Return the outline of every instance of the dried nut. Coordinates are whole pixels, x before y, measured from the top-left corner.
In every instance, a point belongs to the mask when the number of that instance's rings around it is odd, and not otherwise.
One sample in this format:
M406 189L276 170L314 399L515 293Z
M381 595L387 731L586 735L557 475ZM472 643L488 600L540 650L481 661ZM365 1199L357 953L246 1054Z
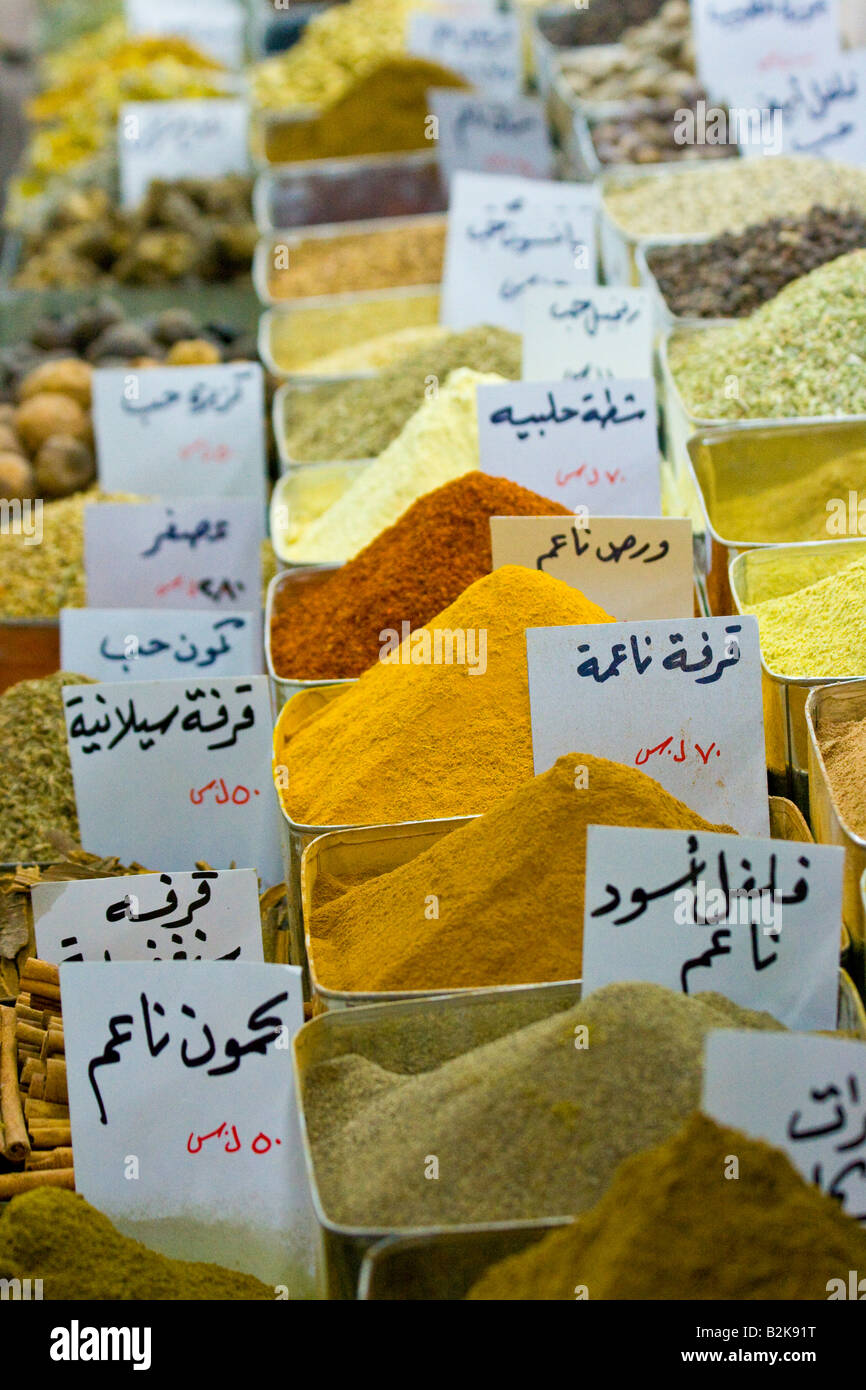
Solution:
M0 453L6 454L11 453L18 454L23 456L24 450L20 439L11 423L0 422Z
M85 440L90 436L91 429L89 417L77 403L68 396L55 392L43 392L29 398L18 407L15 419L15 427L29 453L34 454L51 435L62 434Z
M0 452L0 496L11 499L18 498L33 498L36 494L34 472L29 463L18 454L10 452Z
M214 344L202 339L182 340L173 345L167 355L166 362L171 365L207 365L220 363L222 359L219 350Z
M39 494L49 498L63 497L86 487L95 478L95 463L93 451L81 440L62 435L53 435L43 444L35 458L34 467Z
M82 408L89 409L91 401L92 369L89 364L77 358L64 358L45 362L27 375L19 387L19 398L23 401L43 392L56 392L74 399Z

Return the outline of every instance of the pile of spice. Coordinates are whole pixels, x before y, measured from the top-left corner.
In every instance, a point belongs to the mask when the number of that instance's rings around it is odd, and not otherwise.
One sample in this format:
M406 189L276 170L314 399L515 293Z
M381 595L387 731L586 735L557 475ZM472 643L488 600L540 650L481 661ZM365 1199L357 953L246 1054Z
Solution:
M450 332L433 345L423 345L383 371L377 378L295 391L287 408L286 443L292 460L305 462L376 457L394 440L417 409L454 370L463 367L515 380L521 375L522 345L520 336L501 328L482 325L459 332Z
M398 287L436 284L441 280L445 246L446 223L438 220L418 222L366 233L347 233L339 236L311 238L290 244L285 256L285 243L274 241L268 283L268 292L276 300L304 298L328 294L366 291Z
M399 329L344 348L339 348L306 363L300 374L325 377L379 372L421 348L431 348L448 335L449 330L439 324L435 325Z
M866 839L866 719L853 719L838 723L819 725L817 732L821 752L832 789L834 800L845 823L859 837Z
M43 679L19 682L0 696L0 862L48 860L57 855L46 833L53 829L63 831L77 841L79 836L72 772L67 747L66 723L62 700L62 686L92 682L82 675L59 672Z
M519 566L506 566L477 581L386 661L380 660L303 725L277 753L277 762L288 766L288 789L280 791L287 810L296 823L319 825L377 824L484 812L533 774L525 632L527 628L613 621L603 610L558 579ZM447 663L442 633L464 633L466 663ZM443 659L434 661L437 641ZM427 663L417 660L429 648Z
M668 100L653 103L650 108L638 103L630 112L602 118L591 124L590 131L593 146L601 164L651 164L688 159L712 159L736 157L739 151L735 144L701 142L681 143L676 138L685 108L681 99L678 103Z
M773 299L741 322L674 336L669 345L669 360L674 379L690 414L706 419L779 418L866 413L866 249L840 257L789 284Z
M758 619L763 660L770 670L789 677L818 678L857 677L866 674L866 626L863 616L866 611L866 558L861 558L811 584L743 608Z
M710 519L717 533L726 539L753 542L791 543L835 539L832 514L827 504L842 499L847 509L849 493L860 489L866 479L866 447L828 460L822 464L805 468L798 460L791 459L790 479L767 486L758 474L740 470L737 477L738 491L708 500Z
M657 248L648 252L647 261L670 311L676 316L704 318L745 318L777 294L788 283L845 253L866 247L866 218L861 211L814 207L803 217L776 217L737 234L726 233L702 243Z
M407 1036L398 1071L353 1052L312 1066L304 1080L303 1103L319 1194L328 1217L341 1224L381 1229L542 1218L581 1213L605 1194L621 1161L669 1139L700 1104L704 1039L713 1028L781 1029L769 1015L752 1013L711 992L692 998L653 984L618 983L599 990L573 1007L455 1056L430 1068L421 1021ZM425 1154L438 1157L438 1182L425 1178ZM585 1048L575 1045L579 1035L588 1039Z
M497 374L476 372L462 367L450 375L440 390L415 411L396 438L330 507L289 538L280 551L285 560L298 563L337 562L350 559L401 516L406 509L422 495L479 467L479 453L476 397L478 385L499 384L504 379Z
M847 1286L849 1269L862 1269L866 1258L866 1231L831 1198L804 1180L782 1152L697 1113L666 1143L625 1160L599 1203L572 1224L489 1269L467 1295L472 1300L574 1300L576 1288L583 1286L589 1300L825 1300L831 1280L842 1278ZM733 1153L740 1165L736 1182L726 1177L726 1164Z
M74 1192L45 1187L14 1198L0 1217L0 1278L41 1279L46 1300L274 1300L274 1289L251 1276L213 1264L172 1260L121 1234L106 1217Z
M768 158L723 161L711 165L694 161L689 167L606 189L604 204L613 221L634 238L666 235L713 236L727 231L738 232L772 217L803 217L815 206L866 211L866 170L813 157L777 156Z
M73 1190L75 1186L66 1069L65 1047L58 966L30 957L24 964L15 1005L0 1007L0 1153L14 1168L0 1175L0 1200L7 1200L45 1185Z
M699 94L695 73L695 56L688 0L668 0L651 18L607 39L587 39L583 13L572 18L574 36L582 47L564 51L561 61L562 77L572 92L586 102L627 102L635 99L664 100L682 106ZM628 23L631 17L618 5L611 5L606 13L619 23ZM599 45L586 51L587 44Z
M320 586L293 597L290 587L276 590L270 633L270 650L275 672L283 677L306 680L355 678L379 659L382 629L402 631L404 621L413 630L431 620L492 568L490 517L568 515L565 508L507 480L474 471L419 498L399 519Z
M731 832L731 827L711 825L639 770L577 752L560 758L551 770L526 783L483 816L450 833L402 867L350 889L314 911L309 924L311 967L319 983L329 989L366 993L501 986L573 979L581 977L587 828L588 824ZM435 918L424 909L435 902Z
M662 8L662 0L594 0L593 4L582 8L551 7L551 13L541 16L540 27L543 35L552 45L567 50L613 44L622 40L629 26L642 26L656 16Z
M438 326L439 308L439 293L418 291L404 295L363 298L334 306L294 307L288 312L273 311L269 318L270 347L277 369L286 374L309 370L309 364L328 354L353 348L363 349L367 341L407 329L425 329Z

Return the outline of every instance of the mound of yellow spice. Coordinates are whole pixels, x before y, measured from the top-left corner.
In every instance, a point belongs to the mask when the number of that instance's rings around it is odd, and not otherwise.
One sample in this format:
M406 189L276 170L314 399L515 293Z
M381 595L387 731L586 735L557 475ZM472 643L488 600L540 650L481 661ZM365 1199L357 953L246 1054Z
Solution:
M835 1201L804 1181L783 1153L697 1113L667 1143L622 1162L606 1195L575 1223L490 1268L467 1295L472 1300L574 1300L577 1286L585 1286L589 1300L826 1300L831 1279L848 1280L848 1271L866 1268L866 1233ZM727 1178L730 1154L739 1160L739 1178Z
M558 579L519 566L506 566L473 583L456 601L409 639L417 651L427 632L434 657L437 632L464 632L468 655L472 638L477 664L377 662L355 683L305 722L276 752L276 764L288 767L288 786L279 792L293 821L312 825L369 824L482 813L533 774L525 631L529 627L614 622L602 609ZM446 656L448 648L440 634L439 649Z
M253 1277L213 1264L172 1260L121 1234L107 1217L74 1192L43 1186L13 1199L0 1219L0 1278L42 1279L45 1300L274 1300L274 1289Z
M484 816L451 833L404 866L355 888L313 913L310 927L312 964L318 981L329 989L372 992L525 984L577 978L581 975L587 825L596 824L730 832L731 827L711 825L641 771L582 753L562 756L551 770L523 785ZM575 776L578 768L586 769L586 778Z
M866 669L866 562L865 557L797 591L756 603L746 610L758 618L762 656L769 670L791 677L861 677Z

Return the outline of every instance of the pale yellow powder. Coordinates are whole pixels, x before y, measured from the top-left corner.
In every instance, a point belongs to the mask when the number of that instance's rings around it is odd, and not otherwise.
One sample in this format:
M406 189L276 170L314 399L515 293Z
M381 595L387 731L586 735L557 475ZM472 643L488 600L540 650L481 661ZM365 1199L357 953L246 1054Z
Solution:
M354 345L342 348L304 364L295 374L327 376L359 373L378 370L390 365L419 348L430 346L445 337L449 330L440 324L405 328L377 336Z

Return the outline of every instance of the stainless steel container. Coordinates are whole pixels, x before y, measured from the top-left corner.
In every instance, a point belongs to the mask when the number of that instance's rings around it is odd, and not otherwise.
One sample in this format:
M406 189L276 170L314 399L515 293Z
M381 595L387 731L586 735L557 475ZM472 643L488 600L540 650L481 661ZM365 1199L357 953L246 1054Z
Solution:
M556 1228L569 1224L568 1218L555 1218L526 1228L491 1227L408 1237L390 1237L371 1247L364 1256L359 1276L358 1297L361 1301L458 1301L464 1299L475 1282L494 1264L525 1249Z
M388 154L298 162L271 167L257 177L253 197L255 223L263 235L277 230L321 224L354 223L384 216L410 216L446 212L449 194L441 175L436 150L422 150L403 154Z
M649 292L652 301L656 332L660 335L665 335L675 328L696 328L721 326L738 320L726 318L701 318L693 316L683 316L673 313L650 266L650 258L654 250L685 245L703 245L715 239L711 237L668 236L641 240L635 248L635 260L640 286Z
M276 378L287 379L303 371L307 363L338 349L356 345L371 338L407 328L439 325L440 288L422 286L409 288L329 296L306 300L284 301L280 307L265 312L260 319L258 343L260 359Z
M319 462L323 460L305 460L293 455L290 439L293 411L304 396L315 395L316 405L321 405L322 414L327 413L330 401L348 381L374 378L374 373L367 378L354 376L325 379L292 380L284 382L275 393L272 410L273 427L281 470L285 471L294 466L306 466L311 462ZM373 458L347 460L324 460L328 462L346 462L367 465Z
M295 602L308 594L325 582L339 569L339 565L301 567L276 573L268 585L265 613L265 657L271 695L271 702L275 718L289 699L302 690L326 687L337 682L330 680L308 680L287 678L277 673L272 656L271 634L275 603L278 594L290 603Z
M818 842L842 846L845 850L843 914L862 973L864 950L866 946L866 836L857 833L846 821L840 809L822 753L821 744L836 726L847 721L866 721L866 679L813 688L806 701L805 718L808 736L809 805L813 829Z
M56 673L60 667L60 635L58 618L30 619L0 618L0 693L21 681L41 678Z
M809 739L805 709L808 695L815 688L855 677L829 677L789 676L769 668L762 657L762 688L765 736L770 790L789 797L804 810L809 810ZM774 546L744 551L731 563L729 573L730 588L737 613L743 613L757 603L792 592L829 574L866 555L866 540L852 540Z
M311 567L319 563L302 557L295 559L288 554L287 547L309 523L315 520L345 493L369 464L365 462L335 462L331 463L315 463L292 467L279 478L273 488L270 505L270 539L279 564L283 567ZM342 557L335 557L333 563L342 563Z
M683 162L674 161L660 164L641 166L627 165L608 168L598 176L601 207L599 229L603 270L606 283L640 285L640 275L636 257L640 244L659 239L648 235L636 235L630 232L614 218L608 207L606 199L608 192L615 188L627 187L650 178L661 178L667 175L688 173L688 169ZM682 241L690 240L690 236L683 236Z

